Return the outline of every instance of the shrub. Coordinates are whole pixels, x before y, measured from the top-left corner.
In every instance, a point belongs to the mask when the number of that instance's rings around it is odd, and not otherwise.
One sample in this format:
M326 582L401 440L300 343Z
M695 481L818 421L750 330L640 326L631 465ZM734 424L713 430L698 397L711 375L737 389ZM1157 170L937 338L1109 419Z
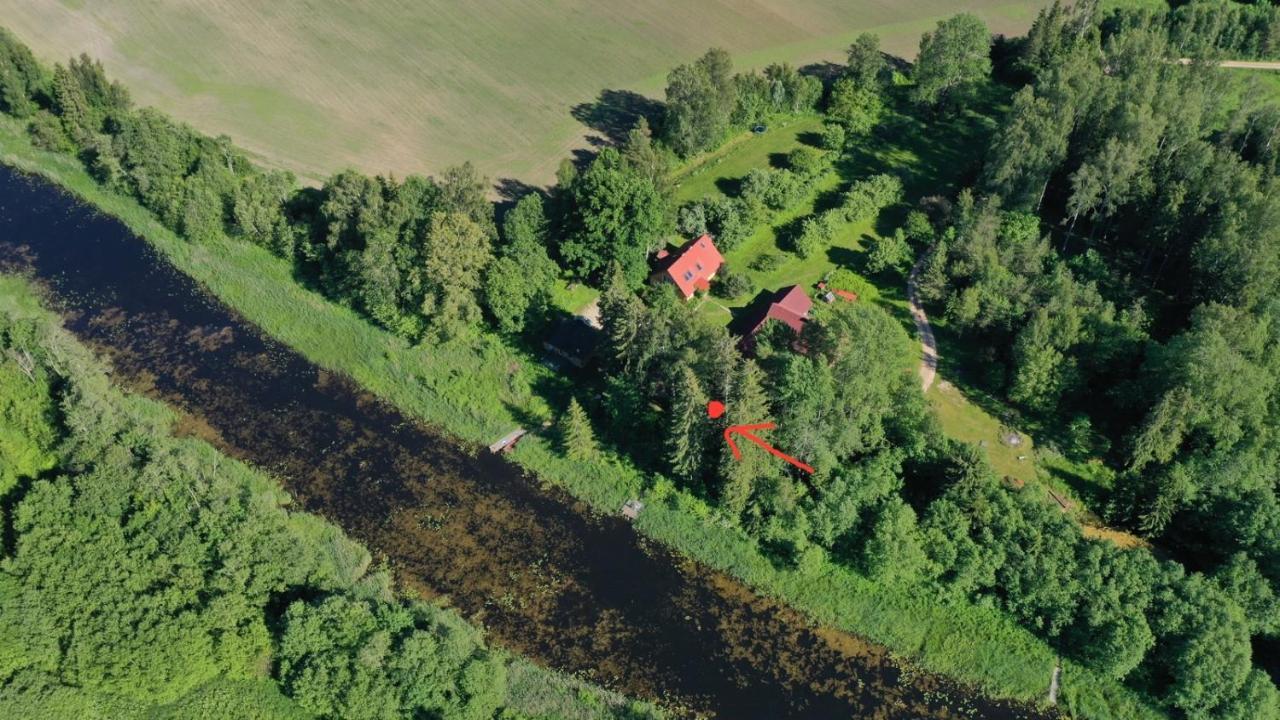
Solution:
M726 266L720 271L713 286L713 291L717 296L727 299L733 299L749 294L755 290L755 286L751 279L745 274L736 272Z
M699 237L708 232L708 226L704 204L700 202L690 202L680 207L677 220L677 228L681 235L687 237Z
M770 272L780 267L785 261L782 256L772 253L766 253L755 259L751 264L751 268L759 272Z
M791 151L788 155L788 165L793 172L802 177L813 177L824 171L828 166L828 160L824 153L818 149L807 145L803 145Z
M879 239L868 255L867 270L872 273L879 273L887 269L902 270L912 259L912 252L903 230L900 228L891 235Z
M782 211L796 204L804 194L805 185L795 173L785 170L770 171L768 184L764 189L764 193L761 199L766 206L775 211Z
M39 148L55 152L72 152L75 147L65 132L58 118L46 111L39 111L30 122L28 128L33 144Z
M807 185L801 176L789 170L766 170L757 168L753 170L744 178L741 195L742 200L749 206L755 204L762 205L773 211L781 211L796 204L803 196L807 189Z
M739 196L746 201L757 201L762 203L771 183L772 170L757 167L750 170L743 179Z
M884 208L901 200L903 191L901 180L894 175L880 174L854 183L847 192L842 208L847 222L857 222L868 219Z
M877 288L868 281L847 268L841 268L832 272L827 279L828 287L834 290L842 290L856 294L861 302L873 302L880 296Z
M935 237L935 230L927 214L919 210L913 210L908 213L904 227L904 231L907 239L918 246L924 247L932 244Z
M847 133L842 125L834 123L827 123L824 127L821 140L821 147L830 152L838 154L844 150L847 138Z
M716 197L705 201L702 205L703 215L707 229L715 238L716 243L722 252L727 252L737 247L744 239L750 235L754 225L748 205L744 200L733 198Z
M827 246L832 236L833 225L822 216L810 216L803 221L800 232L794 238L793 245L796 252L803 258L809 258Z

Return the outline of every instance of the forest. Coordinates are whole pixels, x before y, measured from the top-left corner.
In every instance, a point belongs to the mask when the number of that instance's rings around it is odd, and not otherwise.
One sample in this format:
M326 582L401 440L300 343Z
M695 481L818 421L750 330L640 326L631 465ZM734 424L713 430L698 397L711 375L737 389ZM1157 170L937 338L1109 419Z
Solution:
M1200 1L1165 9L1099 9L1096 3L1055 4L1041 13L1025 38L992 38L977 18L959 14L922 37L918 61L910 69L885 60L873 35L860 37L836 71L813 75L782 64L739 74L719 49L670 71L663 108L584 164L563 161L555 188L523 196L500 213L486 197L487 182L467 165L403 181L342 171L319 188L299 188L288 173L258 170L227 138L212 138L141 108L87 56L47 70L12 35L0 34L0 110L23 121L40 147L75 155L103 185L132 196L193 244L225 231L289 259L301 280L415 344L495 332L515 346L530 346L560 314L554 296L562 278L597 287L606 338L599 369L563 407L558 430L563 454L583 460L617 452L664 483L701 498L745 531L779 565L801 565L826 556L880 583L910 586L953 602L1000 608L1067 658L1140 692L1175 718L1280 718L1275 661L1280 631L1280 444L1280 304L1280 104L1215 65L1218 58L1280 58L1280 10L1273 6ZM647 286L648 258L674 236L711 232L724 250L802 195L807 183L898 109L930 123L962 112L992 88L1009 93L983 161L956 196L909 197L893 173L873 173L843 188L838 202L798 224L787 250L801 257L822 254L842 221L876 216L896 225L869 249L865 282L898 282L918 258L925 302L975 354L967 380L1046 429L1066 455L1099 460L1115 477L1094 508L1110 522L1149 543L1131 550L1083 535L1078 524L1052 506L1008 486L975 447L947 438L927 409L914 373L917 355L906 326L872 302L819 306L799 337L775 322L747 354L726 327L707 322L665 288ZM817 112L826 122L819 142L788 155L786 167L754 170L734 197L676 203L671 177L681 163L760 123ZM60 440L40 419L67 402L37 397L0 408L20 464L0 476L12 488L62 466L92 482L92 464L51 454L53 446L87 452L93 442ZM789 471L761 454L734 461L704 413L708 399L726 401L725 423L777 421L777 442L814 465L813 475ZM272 641L251 607L199 641L234 644L222 668L245 670ZM368 624L393 623L403 644L431 626L405 607L385 610L365 599ZM48 671L31 648L0 667L10 680L40 687ZM266 584L333 583L324 557L289 564L321 580L272 580ZM450 662L489 662L478 640ZM326 608L314 602L297 610L299 625ZM712 292L733 292L728 271Z

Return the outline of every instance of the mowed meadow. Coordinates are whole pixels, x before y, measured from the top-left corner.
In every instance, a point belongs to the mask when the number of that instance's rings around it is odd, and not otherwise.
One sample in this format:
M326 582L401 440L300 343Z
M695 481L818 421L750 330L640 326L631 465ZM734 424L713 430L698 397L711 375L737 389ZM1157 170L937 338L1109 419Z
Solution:
M597 100L603 90L629 90L660 98L666 71L716 45L731 50L740 69L780 61L796 63L842 59L843 49L860 31L877 31L887 52L913 56L920 34L940 19L963 10L974 11L997 33L1024 32L1044 0L607 0L364 0L356 4L330 0L0 0L0 20L50 63L84 51L103 61L110 75L124 82L140 104L156 106L209 134L227 134L268 165L285 167L312 182L348 165L372 173L429 173L470 159L489 177L541 184L551 181L559 160L577 148L589 147L592 131L575 118L574 108Z

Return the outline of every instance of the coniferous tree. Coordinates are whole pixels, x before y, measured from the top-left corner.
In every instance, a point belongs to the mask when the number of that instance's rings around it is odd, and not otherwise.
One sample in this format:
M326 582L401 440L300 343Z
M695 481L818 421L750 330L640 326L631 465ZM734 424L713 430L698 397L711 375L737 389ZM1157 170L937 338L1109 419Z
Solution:
M583 461L593 459L598 453L597 443L588 417L585 411L575 398L571 398L569 406L560 419L560 433L565 453L572 460Z
M738 441L742 453L741 459L735 459L726 442L722 443L719 476L721 501L733 517L741 518L747 509L758 483L765 477L776 474L776 459L750 444ZM763 386L764 374L753 360L743 360L739 365L731 392L726 402L724 425L764 423L770 420L767 394Z
M708 399L697 376L689 366L683 365L675 370L667 440L668 462L674 477L689 482L696 480L700 474L709 426L707 411Z

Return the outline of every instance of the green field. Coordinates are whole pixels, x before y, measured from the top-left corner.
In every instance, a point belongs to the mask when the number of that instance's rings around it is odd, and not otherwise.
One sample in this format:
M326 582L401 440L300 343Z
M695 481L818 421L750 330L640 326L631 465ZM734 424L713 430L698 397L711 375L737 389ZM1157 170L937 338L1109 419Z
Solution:
M889 52L912 55L920 34L938 19L966 9L975 10L996 33L1026 30L1043 0L904 0L892 4L868 0L761 0L750 4L669 0L598 3L545 0L539 2L419 0L368 0L355 4L326 0L211 0L198 4L138 0L0 0L0 20L49 62L85 51L104 62L110 75L126 84L140 104L154 105L210 134L225 133L266 162L315 180L345 166L383 173L429 172L470 159L488 176L541 184L550 180L560 159L585 144L586 128L573 118L573 107L594 101L603 89L626 89L657 95L667 69L713 46L726 47L744 68L776 61L840 60L842 50L861 30L876 29Z

